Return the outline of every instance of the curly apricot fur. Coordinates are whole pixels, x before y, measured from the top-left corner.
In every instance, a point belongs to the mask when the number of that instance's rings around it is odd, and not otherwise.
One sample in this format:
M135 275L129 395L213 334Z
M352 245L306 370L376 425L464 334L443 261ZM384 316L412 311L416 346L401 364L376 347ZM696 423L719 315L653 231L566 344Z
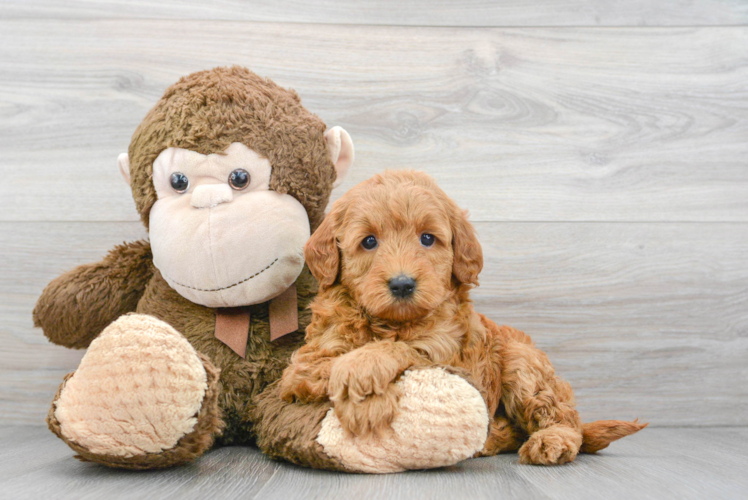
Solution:
M355 435L384 432L397 412L396 380L407 368L442 364L460 369L480 387L492 419L486 443L479 456L519 450L521 462L548 465L572 461L580 451L596 451L614 440L642 429L642 425L628 422L608 421L582 425L569 384L557 377L549 360L524 333L506 326L501 327L474 311L468 292L475 285L484 260L475 231L462 210L425 174L409 171L388 171L356 186L338 200L304 249L309 268L320 283L320 292L311 305L313 316L306 333L306 345L296 352L282 378L281 392L285 398L306 401L331 400L342 425ZM388 281L401 273L414 278L416 285L412 297L396 297L388 288ZM430 248L420 243L422 233L434 234L436 241ZM369 235L375 236L379 245L369 250L360 244Z

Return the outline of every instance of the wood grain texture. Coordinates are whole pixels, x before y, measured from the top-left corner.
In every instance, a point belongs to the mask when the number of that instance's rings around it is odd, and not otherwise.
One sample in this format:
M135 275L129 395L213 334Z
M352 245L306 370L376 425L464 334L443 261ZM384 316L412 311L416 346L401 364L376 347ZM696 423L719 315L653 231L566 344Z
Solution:
M386 475L349 474L305 469L268 459L255 448L233 447L216 449L192 464L170 470L142 472L118 471L74 460L68 447L43 427L0 427L0 486L3 498L24 499L53 498L62 500L107 498L113 500L128 498L193 499L213 498L280 499L400 499L427 498L436 500L461 498L480 499L510 498L583 500L588 499L744 499L748 490L748 480L744 474L748 461L744 451L748 445L748 428L649 429L618 442L596 455L582 455L572 464L554 467L520 465L515 454L468 460L454 467Z
M629 0L452 1L246 2L237 0L93 1L7 0L0 7L0 299L0 422L40 424L62 376L76 367L83 353L53 346L31 325L31 310L44 285L69 267L100 259L112 245L144 236L127 186L121 181L114 162L143 116L169 85L188 72L239 63L298 91L306 105L331 125L342 125L352 134L357 150L356 165L332 199L384 168L426 169L476 220L487 259L481 287L474 294L477 309L497 321L526 330L575 388L583 420L642 417L655 427L564 468L521 467L513 455L472 461L451 469L380 477L335 474L305 470L269 461L254 449L228 448L213 452L194 465L170 471L130 474L77 463L63 444L41 429L0 428L0 498L203 497L290 498L418 498L504 498L746 498L746 428L663 429L667 426L748 425L748 50L748 2L737 0Z
M536 0L529 2L522 0L451 0L447 1L411 0L349 0L345 2L326 0L311 2L299 0L288 1L266 0L156 0L133 2L122 0L75 0L62 3L51 0L5 0L2 9L6 18L138 18L185 19L371 25L441 26L675 26L736 25L748 23L748 5L742 0L692 0L687 2L676 0L628 0L624 2L612 0Z
M606 418L642 418L657 426L688 425L745 425L748 412L748 316L748 223L477 223L477 229L486 255L481 287L473 293L477 309L501 324L508 324L527 331L548 354L559 374L571 382L577 393L578 407L585 421ZM7 264L0 276L0 378L0 420L7 422L40 422L63 375L76 367L83 353L49 345L39 330L32 329L31 310L41 290L54 277L77 264L99 260L111 246L144 235L140 223L0 223L0 253Z
M143 20L20 20L0 20L0 152L0 221L137 221L131 198L114 167L117 154L126 149L134 128L168 85L190 71L238 63L298 90L308 108L318 113L329 125L341 125L351 132L357 148L357 163L335 196L386 167L427 169L479 221L748 221L748 27L666 28L473 29L369 26L336 26L239 22Z

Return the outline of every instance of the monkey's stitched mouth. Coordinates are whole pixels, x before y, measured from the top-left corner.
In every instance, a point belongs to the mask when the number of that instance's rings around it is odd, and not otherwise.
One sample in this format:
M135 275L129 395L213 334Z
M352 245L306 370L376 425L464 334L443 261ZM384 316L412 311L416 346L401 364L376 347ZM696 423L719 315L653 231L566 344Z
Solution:
M199 291L211 292L225 290L234 287L252 279L261 274L273 266L279 259L277 258L263 269L248 277L231 285L225 287L212 289L204 289L182 284L176 281L169 278L170 281L177 285L194 290Z

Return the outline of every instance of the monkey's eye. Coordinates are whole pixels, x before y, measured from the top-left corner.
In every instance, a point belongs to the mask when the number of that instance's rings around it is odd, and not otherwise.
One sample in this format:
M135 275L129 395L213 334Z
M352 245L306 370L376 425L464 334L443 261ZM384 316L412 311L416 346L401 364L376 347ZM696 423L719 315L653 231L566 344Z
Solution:
M236 190L242 190L249 184L250 180L250 174L246 170L242 169L236 169L230 173L229 178L229 183L232 188Z
M435 243L436 239L434 235L432 234L427 233L423 233L420 238L420 241L422 245L426 247L430 247Z
M378 243L376 237L372 235L369 235L363 239L361 244L363 248L367 250L371 250L377 247Z
M189 185L189 181L186 175L180 172L176 172L171 175L170 182L173 189L178 193L184 193L188 189Z

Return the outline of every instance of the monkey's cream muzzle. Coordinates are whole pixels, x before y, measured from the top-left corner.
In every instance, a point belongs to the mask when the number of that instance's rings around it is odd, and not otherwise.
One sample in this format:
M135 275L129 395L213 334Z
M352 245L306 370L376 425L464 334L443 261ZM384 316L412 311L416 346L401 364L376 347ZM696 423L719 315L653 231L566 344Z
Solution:
M187 299L207 307L232 307L261 303L279 295L296 281L304 265L303 247L310 235L310 226L306 210L295 198L269 190L271 167L269 161L240 143L233 143L224 154L205 155L179 148L169 148L160 154L153 165L153 181L159 198L150 211L151 243L154 264L171 287ZM249 173L249 182L241 189L231 188L228 178L237 168ZM177 191L171 184L174 173L187 177L189 184L183 191Z

